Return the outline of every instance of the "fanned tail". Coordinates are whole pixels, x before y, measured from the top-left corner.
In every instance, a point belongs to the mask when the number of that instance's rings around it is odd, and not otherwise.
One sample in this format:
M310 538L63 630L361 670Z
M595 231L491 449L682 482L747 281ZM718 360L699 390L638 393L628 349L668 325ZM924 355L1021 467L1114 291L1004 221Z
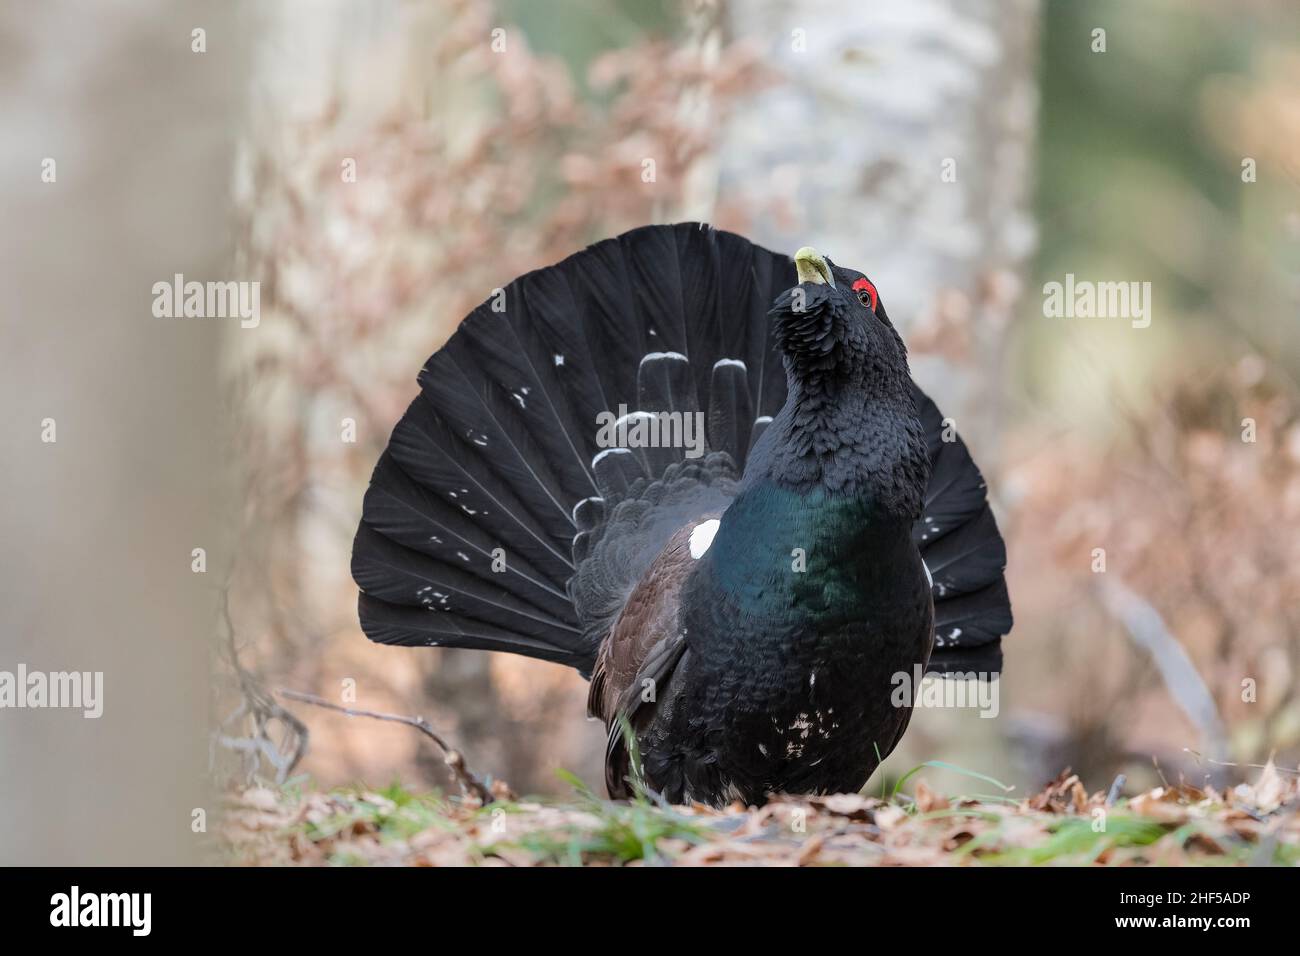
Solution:
M734 235L692 223L639 228L515 280L469 315L448 342L429 359L419 377L421 391L398 423L371 480L353 550L352 573L362 592L359 607L362 629L375 642L500 650L565 663L589 674L605 626L678 517L725 501L725 481L739 475L756 435L785 400L785 375L768 335L767 309L774 296L794 282L791 261ZM618 414L625 405L629 426L639 417L664 412L695 416L704 423L703 447L609 447L599 441L601 416ZM615 523L621 534L604 534Z
M723 508L754 444L786 399L786 377L767 315L772 300L797 282L792 260L729 233L691 223L644 227L599 243L557 264L520 277L471 313L418 376L421 390L398 424L372 476L353 550L353 575L362 592L359 608L364 633L379 643L477 648L511 652L567 664L589 674L600 642L633 585L675 529L694 516ZM987 501L983 479L959 437L945 442L943 416L918 388L915 402L930 444L932 476L914 536L932 577L937 627L931 671L997 671L1001 665L1000 637L1011 629L1011 615L1004 577L1006 551ZM651 414L674 413L704 421L704 446L614 447L600 440L602 418L623 413L626 426Z

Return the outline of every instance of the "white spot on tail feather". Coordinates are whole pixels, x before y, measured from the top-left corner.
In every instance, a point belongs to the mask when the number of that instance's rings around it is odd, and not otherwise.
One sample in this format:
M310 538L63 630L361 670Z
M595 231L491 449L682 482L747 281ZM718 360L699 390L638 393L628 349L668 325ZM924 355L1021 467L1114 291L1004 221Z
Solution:
M747 371L747 368L744 362L740 360L724 358L715 362L713 367L716 371L719 367L734 366Z
M629 413L618 418L615 423L615 430L626 423L630 424L635 419L644 419L655 420L656 416L654 413L638 410Z
M692 531L689 542L690 552L693 559L698 559L704 555L711 545L720 523L719 519L710 519L699 524Z
M574 505L571 514L573 523L577 524L577 512L579 507L584 503L589 501L602 502L604 498L596 497L587 497L582 499Z
M663 359L677 360L687 362L688 360L686 356L677 352L653 352L646 354L640 361L641 366L648 362Z
M593 457L592 462L593 467L607 455L619 453L626 454L631 454L630 449L619 447L614 447L602 451Z

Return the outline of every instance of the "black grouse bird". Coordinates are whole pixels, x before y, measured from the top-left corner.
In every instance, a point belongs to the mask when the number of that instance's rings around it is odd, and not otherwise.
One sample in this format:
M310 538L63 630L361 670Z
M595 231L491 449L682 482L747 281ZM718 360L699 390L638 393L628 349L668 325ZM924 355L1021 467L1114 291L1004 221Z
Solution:
M470 314L419 374L420 392L399 422L372 476L352 554L362 628L376 642L507 651L570 665L591 679L588 711L607 723L606 782L612 797L629 795L635 766L627 743L635 735L643 784L672 801L761 803L769 793L857 791L899 741L911 717L911 696L897 706L895 674L1001 671L1001 639L1013 623L1004 579L1005 553L979 471L934 405L911 381L904 345L870 279L803 248L791 259L705 225L637 228L514 281Z

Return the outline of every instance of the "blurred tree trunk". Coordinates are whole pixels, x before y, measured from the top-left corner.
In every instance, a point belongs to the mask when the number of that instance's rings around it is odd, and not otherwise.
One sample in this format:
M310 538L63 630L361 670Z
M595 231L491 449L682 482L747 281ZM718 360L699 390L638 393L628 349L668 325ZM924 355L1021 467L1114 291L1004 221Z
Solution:
M239 594L266 652L261 665L274 679L337 700L341 680L355 678L358 706L425 713L482 769L501 774L520 769L503 766L501 740L509 735L491 673L491 656L479 652L388 649L366 644L357 627L351 580L349 552L366 476L355 474L359 458L368 470L381 453L400 407L378 409L365 401L384 392L348 366L354 343L344 331L362 321L330 296L346 281L354 248L344 241L329 247L335 261L301 254L294 237L356 228L340 210L339 189L364 190L340 184L341 163L350 158L358 164L358 183L383 190L386 177L360 158L384 120L422 113L426 97L438 94L475 109L473 96L458 97L433 50L446 32L457 28L458 0L413 5L394 0L289 0L261 11L251 82L255 105L238 178L246 221L244 249L251 266L276 293L268 310L276 335L238 343L234 366L247 378L240 411L251 440L247 498L263 511L247 521L242 553L249 560ZM390 317L390 339L427 341L410 330L431 324L429 313ZM340 749L356 754L355 740L373 737L374 727L326 725ZM446 785L446 768L413 736L408 745L430 778ZM357 634L341 655L323 638L341 628ZM400 357L413 371L403 401L415 394L414 370L426 355L416 350ZM340 438L344 420L356 421L356 444ZM376 658L381 656L393 680L374 679ZM416 686L401 677L413 670L421 676ZM321 716L298 709L301 717L314 724ZM366 772L354 759L351 774ZM333 763L327 778L344 769Z
M167 0L135 0L113 5L57 2L0 7L0 104L6 143L0 193L6 228L0 232L0 284L7 298L0 363L0 438L7 453L0 471L0 609L0 670L103 672L102 715L88 720L79 709L6 709L0 716L0 859L8 865L185 865L199 862L219 816L203 787L207 765L208 654L224 560L218 515L222 453L217 370L220 337L241 334L235 318L160 318L152 314L153 284L182 273L188 281L240 280L229 264L229 173L243 102L239 83L246 70L235 5L180 6ZM192 549L206 549L207 573L192 570ZM194 29L206 30L206 52L191 49ZM42 181L45 158L53 160L54 181ZM55 431L43 440L47 418Z
M1036 0L903 0L850 4L809 0L727 0L725 25L732 35L762 43L777 82L737 109L722 135L719 158L721 207L760 211L748 227L753 239L790 252L806 243L873 276L894 319L907 329L928 323L974 330L968 368L913 360L915 373L967 435L977 440L986 469L995 449L1006 337L1018 288L1035 236L1030 207L1036 101L1035 61L1039 9Z

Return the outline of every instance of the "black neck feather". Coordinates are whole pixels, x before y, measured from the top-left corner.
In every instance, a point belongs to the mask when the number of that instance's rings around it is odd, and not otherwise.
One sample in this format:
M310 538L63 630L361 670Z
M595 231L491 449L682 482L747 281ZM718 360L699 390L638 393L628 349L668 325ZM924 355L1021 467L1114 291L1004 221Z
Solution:
M745 472L745 485L766 481L788 490L808 492L822 490L836 496L869 498L878 514L910 519L919 517L930 468L923 430L916 412L909 379L886 367L879 368L853 382L828 372L799 376L788 360L788 399L755 448Z

